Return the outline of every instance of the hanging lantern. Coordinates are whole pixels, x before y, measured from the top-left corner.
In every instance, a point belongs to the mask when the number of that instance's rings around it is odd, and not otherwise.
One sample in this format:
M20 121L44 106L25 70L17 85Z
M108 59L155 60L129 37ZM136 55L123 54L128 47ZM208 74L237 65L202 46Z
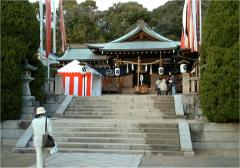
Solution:
M173 50L173 53L175 53L175 50Z
M126 73L129 73L129 69L128 64L127 62Z
M187 65L185 64L181 64L180 67L180 72L182 73L186 73L187 71Z
M132 71L134 71L134 65L133 63L131 67Z
M108 65L108 60L106 62Z
M86 70L87 70L85 66L83 66L82 69L82 73L85 74L86 74Z
M144 77L141 73L140 78L140 82L142 86L143 82Z
M120 68L115 68L115 76L119 76L120 74Z
M117 65L115 61L115 63L115 68Z
M158 70L159 75L163 75L164 73L164 68L163 67L159 67Z
M152 63L150 66L150 75L152 75Z
M147 72L148 68L146 64L145 67L145 72Z

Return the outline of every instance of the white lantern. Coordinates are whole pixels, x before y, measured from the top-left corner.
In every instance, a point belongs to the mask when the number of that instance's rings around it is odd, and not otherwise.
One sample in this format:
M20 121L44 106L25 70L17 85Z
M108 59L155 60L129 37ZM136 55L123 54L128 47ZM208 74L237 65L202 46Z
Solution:
M163 75L164 73L164 68L163 67L159 67L158 70L159 75Z
M120 68L115 68L115 76L119 76L120 74Z
M187 71L187 65L185 64L181 64L180 67L180 72L182 73L186 73Z
M142 86L144 77L141 73L140 77L140 81Z
M82 68L82 73L85 74L86 74L86 67L84 65Z
M129 67L127 63L126 69L126 73L129 73Z
M133 63L131 67L132 71L134 71L134 65Z
M145 72L147 72L148 68L146 64L145 67Z

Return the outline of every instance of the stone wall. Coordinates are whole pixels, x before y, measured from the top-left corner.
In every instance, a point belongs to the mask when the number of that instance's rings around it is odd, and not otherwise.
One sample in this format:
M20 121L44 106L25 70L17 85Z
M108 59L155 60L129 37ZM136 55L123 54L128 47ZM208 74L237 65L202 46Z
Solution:
M18 140L24 132L26 128L30 125L31 121L25 120L8 120L1 123L1 145L11 146L15 146Z
M194 149L239 149L239 123L214 123L205 122L201 123L190 123L190 127L192 143Z
M203 113L200 107L199 95L197 94L183 94L182 96L182 100L184 112L186 117L188 118L186 119L196 119L198 121L207 121L207 118L203 116Z
M65 95L47 94L45 97L45 104L43 105L47 112L47 116L50 117L54 116L53 115L56 111L59 106L65 97Z

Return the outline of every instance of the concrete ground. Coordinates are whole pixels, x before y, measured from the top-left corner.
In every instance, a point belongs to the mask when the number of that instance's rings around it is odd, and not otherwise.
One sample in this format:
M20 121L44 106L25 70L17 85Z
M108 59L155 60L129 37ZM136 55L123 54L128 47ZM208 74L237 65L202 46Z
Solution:
M127 155L125 156L122 155L120 160L119 157L121 155L112 154L114 155L102 154L89 154L75 153L71 158L71 155L67 153L59 153L55 155L49 157L46 164L48 167L107 167L130 167L129 163L133 163L136 165L135 161L139 161L139 168L148 167L240 167L239 162L239 150L203 150L199 151L195 151L195 157L173 156L164 156L160 154L155 155L153 154L145 154L140 160L138 156L132 157L128 157L130 161L126 161ZM34 167L35 161L35 154L17 154L12 152L12 147L2 146L1 149L1 167ZM115 158L123 163L128 163L123 165L115 164L114 159ZM65 158L64 164L58 164ZM99 160L103 160L102 166L99 164ZM83 163L88 163L88 165L83 165ZM103 158L105 159L98 159Z

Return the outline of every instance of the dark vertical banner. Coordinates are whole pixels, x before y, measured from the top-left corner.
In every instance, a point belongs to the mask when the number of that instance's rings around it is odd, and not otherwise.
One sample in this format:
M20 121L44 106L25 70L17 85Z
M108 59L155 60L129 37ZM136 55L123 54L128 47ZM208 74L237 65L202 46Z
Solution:
M62 52L64 52L66 48L66 38L65 31L64 18L63 9L63 5L62 0L59 0L60 10L60 27L62 42Z
M46 10L46 56L48 59L49 54L51 51L51 19L52 21L51 16L51 0L45 0Z

